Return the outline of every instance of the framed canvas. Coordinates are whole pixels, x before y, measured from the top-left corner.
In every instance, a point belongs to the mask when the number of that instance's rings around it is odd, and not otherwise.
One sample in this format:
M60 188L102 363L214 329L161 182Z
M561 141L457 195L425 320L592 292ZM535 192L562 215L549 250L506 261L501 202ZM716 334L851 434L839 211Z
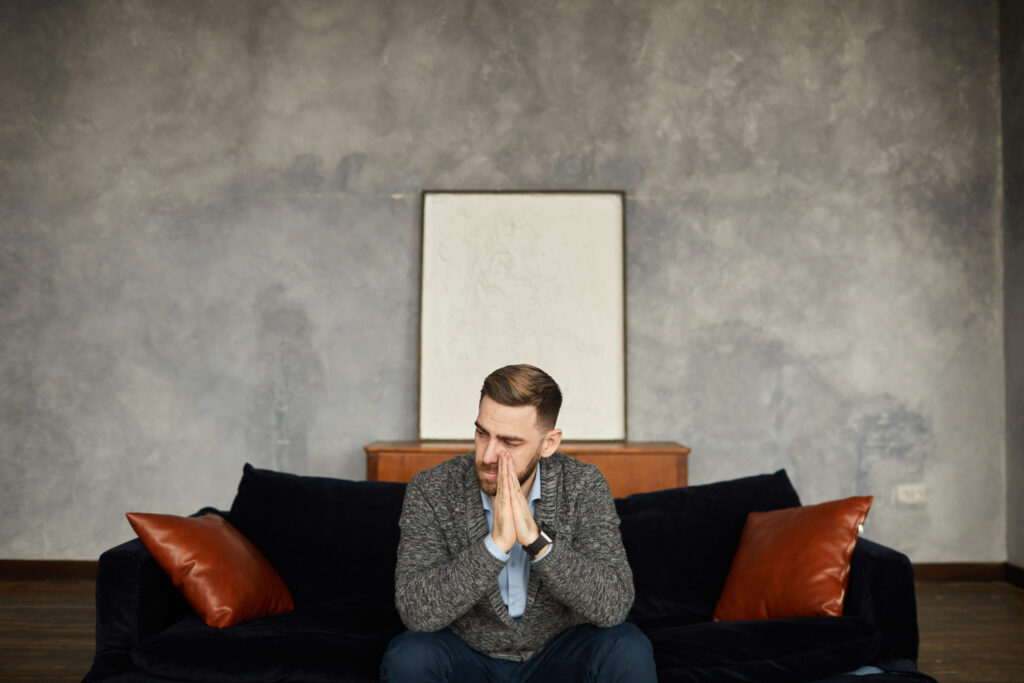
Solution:
M548 372L562 388L563 404L558 423L566 439L615 440L626 439L625 304L624 250L625 198L622 192L425 192L422 199L422 262L419 415L420 439L471 439L483 380L491 371L508 364L530 363Z

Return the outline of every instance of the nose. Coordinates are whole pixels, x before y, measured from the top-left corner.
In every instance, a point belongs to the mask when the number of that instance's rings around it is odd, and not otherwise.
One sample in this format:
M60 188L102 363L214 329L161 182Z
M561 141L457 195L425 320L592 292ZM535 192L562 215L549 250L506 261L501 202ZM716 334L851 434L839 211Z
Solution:
M488 466L496 464L501 451L499 442L495 439L489 439L486 444L482 456L482 462Z

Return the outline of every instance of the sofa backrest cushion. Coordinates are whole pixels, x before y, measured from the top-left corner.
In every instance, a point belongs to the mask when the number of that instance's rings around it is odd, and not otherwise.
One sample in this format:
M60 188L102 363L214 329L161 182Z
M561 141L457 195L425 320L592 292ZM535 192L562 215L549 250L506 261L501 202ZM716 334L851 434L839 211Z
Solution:
M773 473L714 483L632 495L615 501L620 520L623 540L634 578L636 597L629 619L641 625L674 625L682 622L710 620L729 571L748 513L799 506L800 501L784 470Z
M356 481L296 475L255 468L247 463L230 514L230 522L262 552L287 585L297 606L332 601L365 606L394 606L394 573L399 535L398 523L406 485L401 483Z

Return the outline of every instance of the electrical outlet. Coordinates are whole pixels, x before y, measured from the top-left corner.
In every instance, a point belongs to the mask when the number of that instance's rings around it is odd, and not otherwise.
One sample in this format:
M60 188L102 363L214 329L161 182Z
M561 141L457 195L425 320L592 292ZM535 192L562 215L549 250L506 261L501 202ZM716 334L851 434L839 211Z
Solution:
M927 500L927 486L923 483L906 483L897 485L895 491L895 496L897 504L916 506L924 505Z

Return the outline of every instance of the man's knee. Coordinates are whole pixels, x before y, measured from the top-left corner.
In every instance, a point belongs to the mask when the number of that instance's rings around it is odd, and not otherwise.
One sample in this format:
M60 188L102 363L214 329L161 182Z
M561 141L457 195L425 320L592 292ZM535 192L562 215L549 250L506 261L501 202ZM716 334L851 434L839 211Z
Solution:
M598 681L655 681L656 677L652 646L645 634L633 624L629 622L604 630L604 651L606 655L603 660Z
M407 631L395 637L390 643L384 655L381 665L381 681L400 681L447 680L450 667L450 652L443 634L422 632Z
M653 650L650 642L644 633L634 624L626 622L605 630L609 632L610 639L614 647L623 652L636 652L642 655L653 655Z

